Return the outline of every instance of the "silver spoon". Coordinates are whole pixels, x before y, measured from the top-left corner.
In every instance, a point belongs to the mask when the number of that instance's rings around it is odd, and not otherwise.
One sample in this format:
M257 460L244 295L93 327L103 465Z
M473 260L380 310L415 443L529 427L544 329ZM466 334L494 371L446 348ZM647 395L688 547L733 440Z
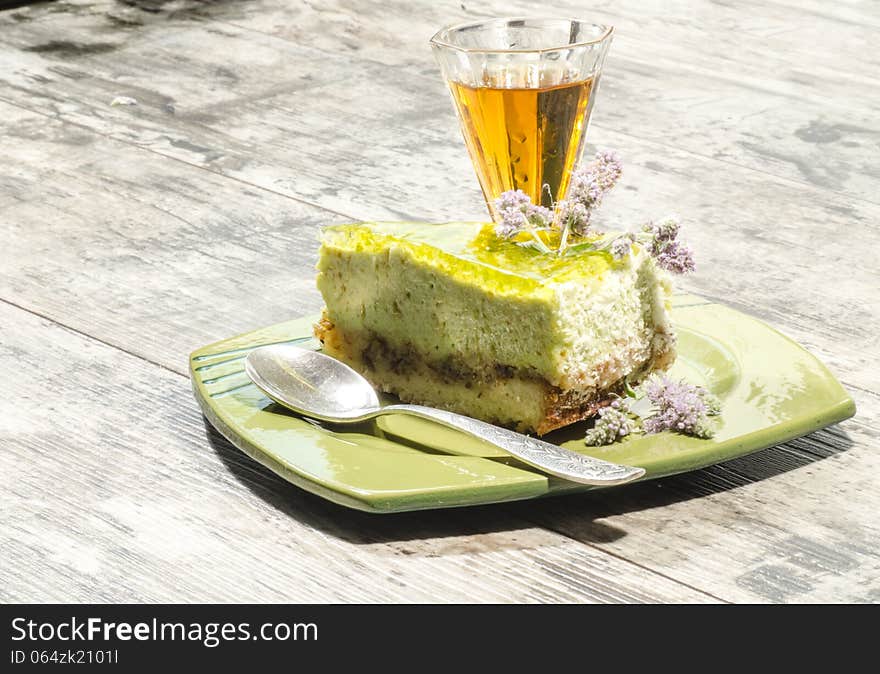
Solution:
M577 453L549 443L459 414L419 405L398 404L382 407L375 391L368 381L348 366L324 354L290 345L272 345L253 350L245 360L245 369L252 381L271 399L287 408L310 418L337 423L356 423L384 414L403 413L431 420L471 435L497 446L523 462L549 474L579 483L601 486L619 485L637 479L645 474L645 469L612 463Z

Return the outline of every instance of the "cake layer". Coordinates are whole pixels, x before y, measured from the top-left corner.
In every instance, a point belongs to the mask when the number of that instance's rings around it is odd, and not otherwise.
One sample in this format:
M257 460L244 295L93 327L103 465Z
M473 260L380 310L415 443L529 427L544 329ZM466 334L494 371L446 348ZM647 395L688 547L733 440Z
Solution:
M623 381L602 391L573 389L566 391L550 385L544 380L498 365L490 370L470 371L451 363L435 366L419 357L414 351L399 351L392 348L378 336L367 333L345 334L324 317L316 327L315 334L324 343L324 351L359 371L381 391L397 395L402 401L439 407L525 432L536 432L540 435L593 415L599 407L607 403L611 395L623 393Z
M490 226L479 223L452 223L441 225L394 223L367 223L327 228L323 233L317 284L326 302L325 316L315 329L327 352L354 367L382 391L397 394L404 401L442 407L524 431L544 432L589 416L627 381L634 383L651 371L667 367L674 357L674 337L667 317L668 277L655 266L652 258L634 245L632 254L617 262L607 253L591 251L571 256L550 256L495 237Z
M670 287L666 275L656 268L651 257L638 250L619 263L606 254L594 252L559 258L539 253L493 237L490 228L479 223L422 224L368 223L328 228L323 234L317 283L326 301L328 320L343 334L362 341L361 335L377 336L396 353L411 353L437 372L450 365L474 374L510 369L520 378L536 380L552 388L595 393L612 386L628 375L664 366L671 358L673 338L665 306Z

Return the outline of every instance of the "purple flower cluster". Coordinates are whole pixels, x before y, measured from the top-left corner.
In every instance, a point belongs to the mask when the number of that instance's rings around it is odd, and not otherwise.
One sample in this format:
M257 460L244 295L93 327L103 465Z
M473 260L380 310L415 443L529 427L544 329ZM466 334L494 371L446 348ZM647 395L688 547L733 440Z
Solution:
M653 415L643 420L643 427L646 433L655 433L668 430L703 438L713 437L714 431L710 417L720 414L720 400L702 387L689 384L683 380L677 381L665 375L654 375L644 385L645 394L654 406L655 410Z
M553 213L547 208L533 204L529 196L520 190L510 190L504 192L494 201L500 220L495 227L496 234L504 238L509 238L518 232L529 227L548 227L552 223Z
M628 233L616 237L611 243L608 250L615 260L620 260L630 254L635 237L632 233Z
M606 195L615 185L622 174L622 164L616 152L608 150L597 152L592 162L573 171L567 199L560 204L560 213L564 214L561 220L563 225L568 225L575 234L586 235L589 231L591 217L594 210L599 206Z
M497 219L494 230L499 237L509 239L521 232L531 232L535 241L521 241L520 245L537 249L544 253L554 252L535 234L534 230L555 228L561 231L557 255L585 250L606 251L616 260L622 260L630 254L633 243L638 242L652 255L658 266L673 273L682 274L695 270L693 251L678 239L680 224L673 218L647 224L640 233L604 233L592 227L592 215L622 175L622 165L616 151L604 150L597 153L589 163L573 172L567 198L555 204L555 211L533 203L529 196L521 190L504 191L494 202ZM591 240L572 243L570 235L582 237L593 236Z
M651 416L641 419L629 408L627 400L622 398L615 399L609 406L599 410L592 429L588 430L585 436L585 444L592 446L609 445L633 432L658 433L666 430L708 439L714 435L715 429L711 418L721 414L721 404L718 398L702 387L690 384L682 380L676 381L665 375L654 374L640 388L654 407Z
M557 205L557 219L560 229L568 227L570 231L583 235L587 233L589 229L590 211L583 203L570 199L560 201Z
M592 446L598 446L611 444L619 439L628 435L634 430L633 423L627 404L623 399L615 399L611 404L600 409L593 428L587 431L585 438L585 444Z
M649 251L659 266L673 273L682 274L694 271L695 263L693 252L690 248L677 239L680 229L680 225L676 219L670 217L658 223L650 223L644 226L643 230L651 236Z

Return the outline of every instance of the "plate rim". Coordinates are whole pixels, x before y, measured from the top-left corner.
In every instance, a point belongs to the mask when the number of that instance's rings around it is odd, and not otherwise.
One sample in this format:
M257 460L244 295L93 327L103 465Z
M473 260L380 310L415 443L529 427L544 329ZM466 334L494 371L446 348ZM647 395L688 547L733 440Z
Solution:
M380 514L506 502L589 491L598 488L571 484L525 469L515 468L535 479L512 483L521 487L533 483L533 489L513 489L504 485L494 488L486 485L469 487L486 498L462 498L439 502L434 498L420 499L416 496L382 496L382 492L370 492L353 488L343 492L317 477L300 471L238 433L233 424L227 422L214 406L197 369L204 360L238 350L246 351L266 343L261 341L251 346L230 348L226 345L245 343L248 337L292 324L307 323L315 318L309 314L210 343L195 350L189 355L189 372L194 395L205 418L226 440L249 457L292 484L342 506L362 511ZM683 463L673 470L650 473L637 482L688 472L749 455L792 440L852 417L857 412L853 399L826 365L799 343L763 321L721 303L690 294L674 295L673 310L704 306L716 306L759 324L764 329L783 339L793 347L805 353L822 368L823 380L838 387L841 396L837 403L822 409L821 415L809 415L764 426L732 438L740 441L756 435L773 435L772 444L759 443L732 455L724 451L727 445L718 445L719 452L698 454L699 460ZM307 339L304 335L284 340ZM750 445L749 441L736 444Z

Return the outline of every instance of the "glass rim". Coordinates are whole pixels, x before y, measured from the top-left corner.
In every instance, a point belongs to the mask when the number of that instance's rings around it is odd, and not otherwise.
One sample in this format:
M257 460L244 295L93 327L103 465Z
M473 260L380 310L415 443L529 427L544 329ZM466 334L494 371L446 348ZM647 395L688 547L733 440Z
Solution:
M603 24L598 24L579 19L562 17L528 17L518 16L516 17L500 17L459 23L442 28L435 33L429 41L430 45L467 53L545 53L586 46L600 43L608 39L614 32L614 27ZM487 48L465 47L453 44L440 38L441 34L477 26L498 23L506 23L515 21L564 21L592 26L602 30L602 34L593 39L567 43L552 47L515 49L509 48Z

